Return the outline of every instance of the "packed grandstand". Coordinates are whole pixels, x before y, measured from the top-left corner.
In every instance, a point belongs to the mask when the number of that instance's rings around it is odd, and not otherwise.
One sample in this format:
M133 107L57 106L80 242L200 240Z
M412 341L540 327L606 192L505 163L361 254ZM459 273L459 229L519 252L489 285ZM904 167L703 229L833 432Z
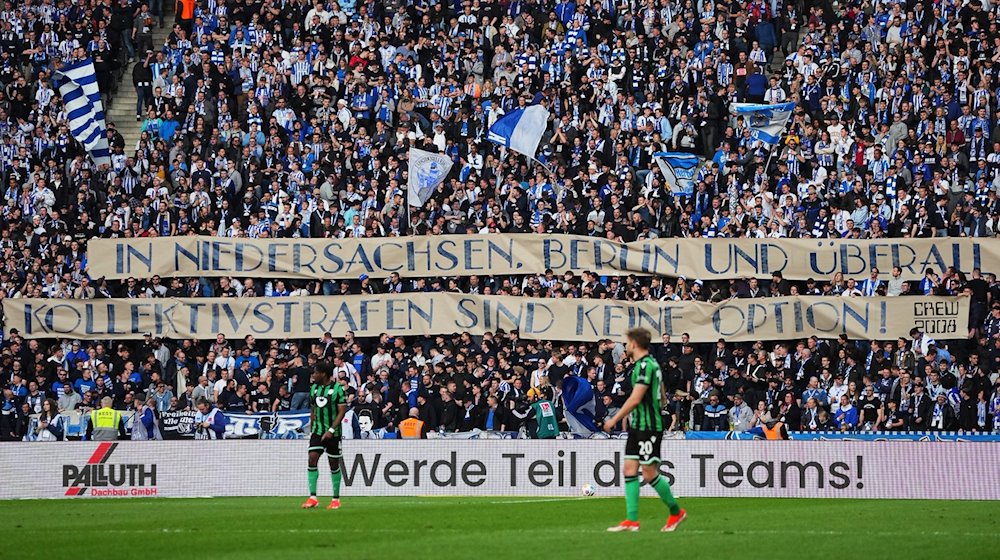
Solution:
M644 303L660 306L752 305L810 296L839 301L962 302L958 321L934 333L913 321L861 337L814 328L787 335L691 336L684 330L655 332L653 354L664 371L664 424L671 431L746 432L778 419L793 431L993 431L1000 404L1000 286L991 252L1000 224L999 6L986 2L853 2L564 0L328 1L181 2L176 16L168 2L13 0L0 13L0 179L5 190L0 219L0 290L4 301L50 299L77 302L191 298L431 297L438 294ZM193 411L202 397L226 415L268 415L268 425L307 409L311 366L328 360L346 387L355 437L396 433L413 408L432 433L532 433L532 400L553 402L562 431L580 431L566 416L565 379L584 379L594 395L589 418L599 426L619 409L631 391L621 335L533 337L511 327L405 334L357 329L297 338L272 330L259 335L200 331L203 336L39 336L11 327L8 306L0 353L0 440L87 438L86 417L105 400L129 417L127 432L148 419L147 436ZM927 267L898 262L898 253L845 273L650 274L603 270L596 256L525 274L467 265L447 275L391 273L303 277L278 274L93 275L112 255L87 250L95 238L126 244L150 238L201 236L233 242L333 240L344 246L409 236L501 239L514 233L553 239L558 234L622 244L674 241L679 245L729 241L788 248L789 264L806 259L801 246L918 246L937 256ZM76 137L57 82L61 65L90 58L106 109L109 164L99 166ZM538 152L520 154L490 134L499 119L536 105L546 110ZM451 170L416 203L408 196L413 149L444 155ZM760 137L758 122L733 107L793 103L776 141Z

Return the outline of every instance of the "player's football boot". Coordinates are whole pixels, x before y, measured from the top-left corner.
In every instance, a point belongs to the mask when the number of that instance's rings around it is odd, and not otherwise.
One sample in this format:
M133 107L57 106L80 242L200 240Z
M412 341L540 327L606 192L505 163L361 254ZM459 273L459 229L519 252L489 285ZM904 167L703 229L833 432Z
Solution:
M675 515L670 515L666 523L661 530L664 532L671 532L675 530L680 523L686 519L686 510L681 509L679 513Z
M341 503L339 499L333 498L327 508L329 510L333 510L340 509L341 505Z
M639 522L635 521L625 520L616 526L610 527L606 530L609 532L635 532L639 530L640 526Z
M319 503L315 497L310 497L300 506L305 509L309 509L318 507Z

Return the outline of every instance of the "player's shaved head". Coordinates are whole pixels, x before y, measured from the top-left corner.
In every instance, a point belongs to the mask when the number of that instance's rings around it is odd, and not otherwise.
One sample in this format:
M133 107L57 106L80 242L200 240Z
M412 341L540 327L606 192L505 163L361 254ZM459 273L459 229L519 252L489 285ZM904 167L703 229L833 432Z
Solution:
M316 363L315 367L315 371L319 374L325 378L331 377L333 370L333 366L327 361Z

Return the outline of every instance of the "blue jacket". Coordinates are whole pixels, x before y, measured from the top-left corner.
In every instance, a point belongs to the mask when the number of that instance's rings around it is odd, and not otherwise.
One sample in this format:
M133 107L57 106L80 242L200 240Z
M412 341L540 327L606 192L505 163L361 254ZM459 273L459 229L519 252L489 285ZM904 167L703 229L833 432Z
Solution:
M704 418L702 428L705 431L728 431L728 417L726 413L727 410L725 406L721 404L712 405L706 404L704 410L705 417Z
M200 427L196 435L196 439L223 439L227 422L226 418L221 410L213 406L208 414L197 413L195 417L195 423L199 424L203 422L211 420L211 424L205 432Z
M764 75L758 72L756 72L747 77L745 84L746 92L746 96L763 96L766 91L768 86L768 82Z
M770 53L778 44L773 24L771 22L763 21L756 26L756 36L762 50L766 53Z
M154 414L152 410L148 406L144 411L141 417L141 421L146 429L146 434L152 434L154 427Z
M174 120L164 120L160 125L160 131L159 129L160 138L167 140L171 139L176 131L180 127L180 123Z
M847 429L851 430L857 427L859 416L858 409L852 405L848 410L841 409L835 414L835 419L839 427L843 427L846 425Z

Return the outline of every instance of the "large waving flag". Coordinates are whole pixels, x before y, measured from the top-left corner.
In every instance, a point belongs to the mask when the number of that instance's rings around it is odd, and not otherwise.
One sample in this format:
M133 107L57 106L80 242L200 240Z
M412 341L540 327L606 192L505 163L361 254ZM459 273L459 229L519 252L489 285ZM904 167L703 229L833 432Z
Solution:
M429 152L412 147L409 152L407 197L409 206L422 207L431 196L436 188L443 182L452 168L453 162L449 157L444 154Z
M688 153L656 152L652 156L665 178L666 183L674 194L681 195L691 195L694 189L694 177L701 160L698 156Z
M532 105L522 109L516 109L498 119L490 128L488 134L488 140L506 147L535 160L538 145L546 128L549 112L543 105Z
M106 133L105 115L97 82L95 68L90 57L64 65L56 71L56 77L59 84L59 89L68 117L70 130L73 137L82 144L97 165L110 164L110 153Z
M772 145L780 143L783 131L796 105L794 102L771 105L744 103L735 103L730 106L731 112L737 115L743 115L751 131L751 137L766 144Z
M589 382L580 377L573 375L568 375L562 381L562 396L565 407L565 416L570 432L586 434L600 431L595 423L596 404L595 395Z

